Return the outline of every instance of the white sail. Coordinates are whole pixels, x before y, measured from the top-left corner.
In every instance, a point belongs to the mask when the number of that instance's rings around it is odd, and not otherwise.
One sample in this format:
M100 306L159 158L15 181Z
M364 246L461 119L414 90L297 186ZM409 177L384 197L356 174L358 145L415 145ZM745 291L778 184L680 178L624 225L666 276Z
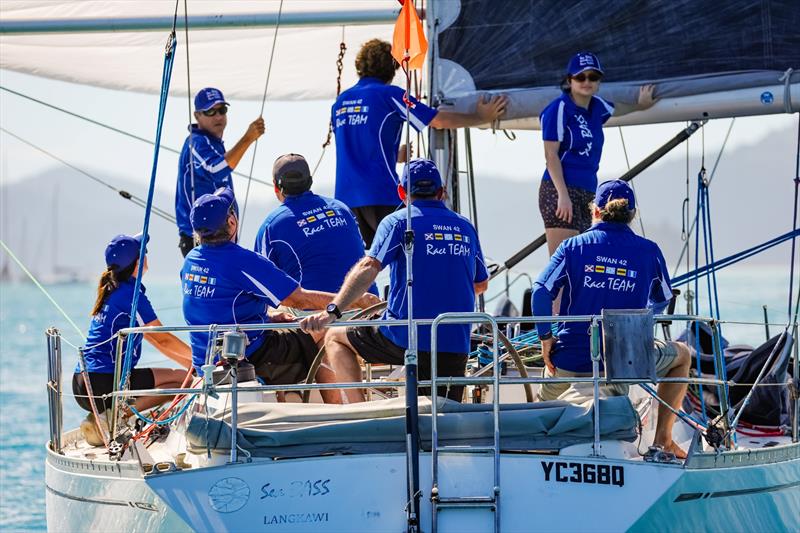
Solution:
M0 17L0 68L75 83L128 91L155 93L160 89L164 47L169 31L175 7L175 2L170 0L142 2L48 1L4 0ZM391 39L392 23L371 21L390 21L399 7L396 1L382 0L310 1L284 0L267 98L285 100L330 99L335 96L337 71L335 64L343 37L348 47L344 61L343 86L352 85L357 79L353 64L359 45L372 38ZM190 0L188 4L191 92L206 86L223 86L227 97L242 99L262 99L274 30L263 21L276 18L280 4L278 0L217 2ZM179 1L177 25L178 44L170 95L186 95L187 77L183 1ZM113 28L148 27L159 26L149 31L114 31ZM224 29L194 29L192 22L205 21L205 28L215 24ZM74 29L77 22L82 23L80 32Z

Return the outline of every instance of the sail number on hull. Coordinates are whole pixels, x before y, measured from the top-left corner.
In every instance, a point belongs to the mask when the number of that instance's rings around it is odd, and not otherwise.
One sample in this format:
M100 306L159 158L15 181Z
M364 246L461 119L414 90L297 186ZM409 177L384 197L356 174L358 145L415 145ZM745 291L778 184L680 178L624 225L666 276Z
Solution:
M615 465L569 462L541 461L545 481L549 482L612 485L620 487L624 487L624 466Z

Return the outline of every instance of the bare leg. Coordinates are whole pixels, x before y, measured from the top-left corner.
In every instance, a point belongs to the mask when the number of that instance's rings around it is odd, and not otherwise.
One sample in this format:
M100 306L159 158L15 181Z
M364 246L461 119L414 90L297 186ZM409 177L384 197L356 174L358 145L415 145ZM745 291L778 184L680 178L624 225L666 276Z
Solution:
M685 458L687 454L672 441L672 431L676 416L665 405L659 404L658 415L654 444L663 446L664 450L674 453L680 458ZM661 383L658 387L658 395L675 410L679 410L686 392L687 383ZM688 377L690 364L690 354L688 349L683 343L672 343L677 349L678 355L665 377Z
M154 388L180 388L187 374L187 370L181 369L153 368L154 380L155 381ZM172 400L173 396L145 396L136 399L135 406L137 410L142 411L154 407Z
M324 363L326 374L323 379L318 372L318 381L327 383L336 382L360 382L362 377L360 365L355 350L349 342L344 328L329 329L325 337L326 354ZM322 390L323 400L327 403L356 403L365 401L362 389L348 389L344 391L336 390Z
M562 241L579 234L576 230L563 228L546 228L545 232L549 256L552 256ZM560 309L561 293L560 291L558 296L553 301L552 315L557 315Z

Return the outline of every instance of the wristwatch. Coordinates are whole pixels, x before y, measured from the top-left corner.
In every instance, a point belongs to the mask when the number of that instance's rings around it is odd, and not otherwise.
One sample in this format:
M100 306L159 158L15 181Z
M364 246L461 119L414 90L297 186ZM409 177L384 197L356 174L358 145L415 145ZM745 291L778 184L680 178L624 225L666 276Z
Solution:
M342 313L338 307L337 304L331 302L331 303L327 305L326 310L326 312L336 317L336 319L341 319L342 317Z

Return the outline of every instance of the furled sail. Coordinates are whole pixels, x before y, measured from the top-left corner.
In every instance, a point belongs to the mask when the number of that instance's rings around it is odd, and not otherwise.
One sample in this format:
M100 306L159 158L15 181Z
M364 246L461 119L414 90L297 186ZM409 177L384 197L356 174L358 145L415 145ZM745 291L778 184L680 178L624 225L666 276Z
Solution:
M641 83L657 83L656 95L663 100L651 109L614 119L616 124L646 123L800 111L800 11L796 0L750 1L679 0L663 1L619 0L601 3L572 0L556 2L463 0L433 3L429 7L440 28L434 55L435 95L458 110L471 108L480 91L504 91L512 100L504 127L538 127L538 115L546 104L559 94L559 85L569 58L579 51L592 51L601 58L606 77L600 94L610 100L634 103Z
M129 91L156 93L159 89L164 44L172 24L175 7L175 1L51 1L3 0L0 15L0 68L76 83ZM344 87L356 82L353 64L357 50L363 42L375 37L390 40L393 24L400 7L396 1L346 0L333 2L321 0L286 0L283 5L268 98L288 100L331 99L335 96L339 43L344 39L348 47L342 81ZM227 97L261 100L273 37L274 25L281 4L278 0L260 1L225 1L188 0L191 88L193 92L204 86L223 86ZM186 94L187 87L183 0L178 2L177 34L178 44L171 94Z

